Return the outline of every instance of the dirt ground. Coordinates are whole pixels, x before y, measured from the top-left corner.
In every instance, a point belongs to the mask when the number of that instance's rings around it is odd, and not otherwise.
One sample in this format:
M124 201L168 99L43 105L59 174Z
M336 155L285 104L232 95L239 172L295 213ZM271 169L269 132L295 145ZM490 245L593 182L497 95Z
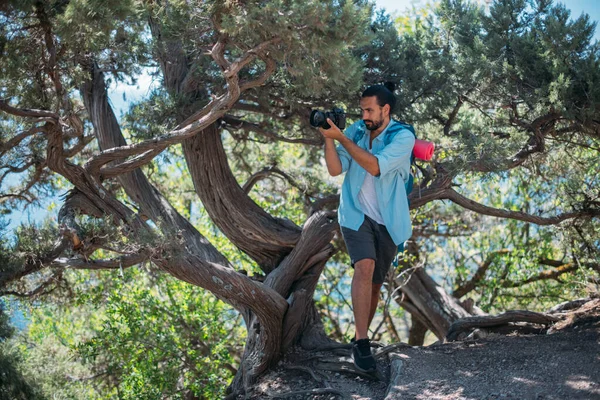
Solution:
M394 398L403 399L600 399L600 329L587 329L579 331L563 332L550 335L538 335L502 337L403 350L396 355L402 362L399 376L391 387Z
M478 399L600 399L600 300L595 300L584 314L568 317L553 327L550 334L530 335L490 335L484 339L471 340L421 347L412 347L400 344L374 350L379 363L379 380L356 374L347 349L315 353L291 353L278 365L277 369L262 378L255 387L252 399L337 399L368 400L415 399L431 400Z

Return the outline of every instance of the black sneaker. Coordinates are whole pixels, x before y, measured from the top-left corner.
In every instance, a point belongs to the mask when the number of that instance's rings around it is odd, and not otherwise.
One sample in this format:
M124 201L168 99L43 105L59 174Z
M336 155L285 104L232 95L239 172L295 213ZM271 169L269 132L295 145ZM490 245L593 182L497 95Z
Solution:
M371 352L369 338L357 340L353 343L352 355L355 367L360 371L370 373L376 371L376 361Z

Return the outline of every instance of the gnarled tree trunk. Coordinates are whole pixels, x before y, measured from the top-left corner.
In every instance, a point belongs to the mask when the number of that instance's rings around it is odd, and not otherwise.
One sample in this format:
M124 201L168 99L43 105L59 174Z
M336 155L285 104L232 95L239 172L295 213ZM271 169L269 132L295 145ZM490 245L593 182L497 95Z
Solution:
M418 321L417 325L412 325L415 330L411 329L411 337L413 341L418 337L423 337L422 326L432 331L440 340L444 340L449 329L453 322L461 318L472 315L463 307L457 299L449 294L428 275L424 268L418 265L418 261L402 263L402 267L394 278L393 284L394 290L398 290L402 294L395 297L397 303L411 313L413 321ZM418 254L416 246L410 242L406 248L411 260L418 260Z
M444 340L447 332L451 324L458 319L471 315L462 307L458 301L450 295L440 286L421 268L417 268L412 271L394 280L394 285L401 291L402 295L397 297L397 302L408 311L411 313L413 319L417 319L437 336L440 340Z
M165 231L179 233L184 244L167 256L153 258L153 262L167 272L182 280L206 288L241 312L249 329L246 346L238 373L232 384L232 389L238 391L248 387L257 375L265 371L283 352L302 339L304 343L314 346L327 340L313 302L313 294L322 269L334 250L330 242L337 226L334 213L322 212L314 214L301 229L291 222L273 218L253 202L238 184L229 168L218 129L212 124L198 134L183 142L183 147L190 172L197 192L213 221L234 244L252 257L267 275L265 281L261 283L235 271L226 259L183 217L167 201L150 183L140 169L120 175L118 179L128 196L136 201L141 213L147 216ZM126 144L107 97L103 74L92 66L90 80L82 90L87 110L90 114L102 151Z

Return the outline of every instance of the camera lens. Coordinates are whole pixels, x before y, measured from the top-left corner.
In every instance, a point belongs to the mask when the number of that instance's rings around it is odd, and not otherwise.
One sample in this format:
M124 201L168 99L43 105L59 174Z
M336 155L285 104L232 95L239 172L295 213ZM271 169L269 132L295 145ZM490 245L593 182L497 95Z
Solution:
M325 127L325 125L328 125L326 121L326 114L321 111L317 110L313 110L311 113L310 118L310 124L314 127Z

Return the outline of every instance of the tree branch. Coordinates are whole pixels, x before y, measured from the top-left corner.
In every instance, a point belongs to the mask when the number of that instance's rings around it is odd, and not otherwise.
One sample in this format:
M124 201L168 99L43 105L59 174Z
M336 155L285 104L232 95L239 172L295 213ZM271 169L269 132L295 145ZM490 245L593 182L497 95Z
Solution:
M268 138L275 139L273 140L289 143L296 143L315 146L319 146L323 144L322 140L302 138L292 139L277 135L269 130L263 129L260 125L246 121L230 115L224 115L222 120L227 123L230 128L235 129L241 129L247 132L252 131Z
M257 361L251 365L241 366L245 377L251 377L267 368L276 352L267 351L267 347L279 348L281 341L281 323L288 305L284 298L273 290L235 271L229 262L189 221L179 214L148 180L140 170L136 170L118 176L119 182L129 196L140 205L141 211L158 224L162 224L162 230L179 236L177 243L152 257L152 261L162 269L180 280L205 288L221 299L234 307L245 316L249 332L248 338L252 341L247 359ZM91 79L81 90L88 113L92 120L100 148L104 150L127 145L108 100L103 74L92 65ZM206 127L207 121L216 121L237 98L235 76L228 84L228 92L213 102L209 114L184 129L186 134L195 135L194 129ZM138 150L146 146L146 150L157 148L156 144L166 144L174 140L182 140L183 136L176 138L156 139L137 145ZM260 335L251 334L257 330L261 331ZM281 231L274 234L279 234L278 240L281 240ZM206 151L215 151L212 147ZM260 247L260 251L264 251L265 247ZM240 200L234 196L235 202ZM203 134L196 137L207 136Z
M411 210L417 209L429 202L439 199L445 199L447 195L447 190L452 186L452 175L448 173L442 165L436 162L435 166L436 172L435 179L428 186L424 188L420 185L414 188L411 194L408 196L409 200L409 206ZM331 195L315 201L310 208L309 215L311 215L314 211L326 207L337 207L339 200L339 195Z
M243 191L231 171L218 129L215 124L200 134L183 142L183 149L186 160L196 191L212 220L233 243L257 262L266 273L276 267L286 254L290 252L300 237L300 229L290 222L275 219L260 207Z
M224 54L225 48L225 38L221 37L215 44L209 54L221 68L227 83L227 93L217 98L216 101L212 101L200 111L187 118L175 128L181 130L190 124L197 125L202 120L208 120L206 124L193 130L190 136L199 131L217 119L210 120L205 117L215 110L221 113L217 118L222 117L227 110L230 109L237 100L241 92L250 88L262 84L274 70L275 65L273 61L269 59L266 61L266 68L264 73L257 80L244 83L240 87L238 74L242 68L256 58L257 55L265 52L268 46L277 43L282 39L276 37L260 44L248 51L233 63L229 63L225 58Z
M306 188L301 186L290 176L279 168L275 166L269 166L253 174L243 186L242 190L247 194L252 190L253 186L261 180L265 179L272 175L277 175L281 177L287 181L290 185L298 189L303 192L306 192Z
M0 194L0 204L1 204L14 198L15 199L19 199L27 202L28 203L32 203L34 199L31 199L21 194L13 194L10 193L6 194Z
M52 262L51 266L58 267L76 269L99 270L108 269L124 269L141 263L150 259L151 255L149 251L144 249L138 252L125 255L110 259L99 260L76 258L57 258Z
M45 110L31 109L22 109L13 107L9 105L5 99L0 99L0 110L12 115L21 117L44 118L50 118L47 122L58 123L59 115L53 112Z
M462 297L474 289L477 285L485 276L485 274L492 263L498 256L505 254L510 253L510 250L506 249L502 249L500 250L491 252L487 256L484 262L480 264L478 269L469 281L461 285L454 290L453 296L457 298L461 298Z
M532 154L542 152L545 150L544 138L553 130L549 128L541 130L546 125L556 121L561 115L555 112L551 112L537 118L530 124L520 121L518 125L531 133L526 145L516 154L510 158L498 163L494 167L490 167L480 160L469 162L469 166L475 171L482 172L491 172L500 170L506 170L514 168L524 163ZM515 122L512 118L510 122Z
M63 96L63 88L57 66L57 53L53 35L52 34L52 26L49 17L45 11L45 7L41 6L36 6L36 15L44 32L44 41L48 55L48 59L44 61L46 71L51 80L54 84L57 102L56 107L58 111L61 107L61 103Z
M143 214L149 217L156 223L163 223L172 230L182 232L189 250L199 255L205 260L219 263L223 265L230 265L226 258L182 216L178 213L148 180L140 170L137 169L131 172L118 175L119 182L129 197L137 202ZM97 70L95 65L91 65L91 80L85 84L81 91L83 96L85 105L92 120L100 148L107 152L116 151L120 148L127 148L126 143L112 109L109 103L104 80L104 75ZM157 146L150 146L148 150L154 150Z
M238 74L240 69L255 58L258 53L263 51L271 44L279 42L280 38L275 38L260 44L250 50L242 57L232 64L228 64L222 53L224 44L220 41L216 43L211 53L217 62L227 67L224 73L227 83L227 92L210 101L203 109L189 117L173 130L161 136L132 145L123 145L103 151L89 160L84 167L93 173L102 166L113 161L163 147L164 148L170 145L180 143L184 140L191 137L200 132L220 118L232 107L239 97L241 91L262 84L274 70L274 63L268 61L266 70L258 79L245 83L240 87Z
M265 62L265 71L257 78L252 80L244 81L240 82L240 91L243 92L249 89L263 85L266 81L272 74L275 70L276 64L274 60L269 57L264 56L260 58Z
M543 271L538 274L526 279L522 281L515 282L511 281L503 281L501 286L505 288L513 288L518 287L537 281L541 280L556 279L561 275L565 273L577 270L580 267L574 263L568 263L563 265L559 266L555 269L551 270Z
M5 296L13 296L21 298L31 298L36 296L42 293L46 294L50 293L56 289L56 286L49 290L45 291L46 288L51 284L56 282L60 278L59 274L54 274L48 279L34 289L31 290L25 293L10 290L6 291L0 291L0 297Z
M339 206L340 195L336 194L327 196L317 199L311 203L309 208L308 215L311 216L316 212L321 210L328 206L333 208L333 207L337 208L338 204Z
M283 296L286 296L292 284L297 279L309 268L316 262L310 262L309 258L315 253L315 249L320 250L325 248L333 238L337 224L333 218L334 214L331 212L319 212L307 220L302 231L301 237L292 251L279 265L278 268L271 272L264 281L265 285L271 287Z
M267 60L263 60L268 64L265 72L270 70L274 70L274 62L265 56L269 46L279 43L282 39L279 37L274 37L259 44L253 48L247 51L240 57L230 64L224 72L224 75L226 79L236 76L241 70L243 68L251 62L258 56L267 58ZM263 74L258 80L265 79L268 75Z
M34 273L51 264L53 260L59 256L65 249L67 249L70 243L66 237L62 237L56 241L53 248L48 252L38 257L34 256L28 257L20 268L13 270L4 270L0 271L0 288L11 282L19 279L27 275Z
M445 338L449 341L453 341L458 339L460 333L475 328L501 326L513 322L524 322L547 325L553 322L559 321L562 318L547 314L539 313L528 311L515 310L513 311L509 311L499 315L489 316L479 316L462 318L452 323Z
M34 126L28 130L17 134L13 137L4 143L0 143L0 156L3 156L6 152L19 145L21 141L22 141L28 137L33 135L37 133L46 132L45 126Z
M100 169L100 175L106 179L110 178L126 173L130 172L145 165L150 162L165 149L162 146L155 149L149 150L131 159L118 164L112 165L109 167L105 167Z
M87 136L79 136L77 139L77 143L74 145L69 149L65 149L64 152L63 157L65 158L69 158L74 156L82 151L88 144L92 142L95 138L92 134Z
M465 208L484 215L488 215L503 218L508 218L533 223L539 225L554 225L569 219L585 217L596 217L600 215L600 210L592 210L580 212L575 212L563 213L553 217L544 217L536 216L522 212L505 210L486 206L476 202L461 195L451 188L445 191L444 197Z
M90 199L77 189L72 189L65 197L65 202L59 211L58 218L58 222L63 236L69 238L73 245L73 248L76 250L83 246L82 239L81 229L75 220L76 209L83 214L91 215L100 218L104 215L103 211L94 204Z
M463 96L459 95L458 98L457 102L444 125L443 129L444 135L449 136L450 134L450 129L460 109L464 102Z

